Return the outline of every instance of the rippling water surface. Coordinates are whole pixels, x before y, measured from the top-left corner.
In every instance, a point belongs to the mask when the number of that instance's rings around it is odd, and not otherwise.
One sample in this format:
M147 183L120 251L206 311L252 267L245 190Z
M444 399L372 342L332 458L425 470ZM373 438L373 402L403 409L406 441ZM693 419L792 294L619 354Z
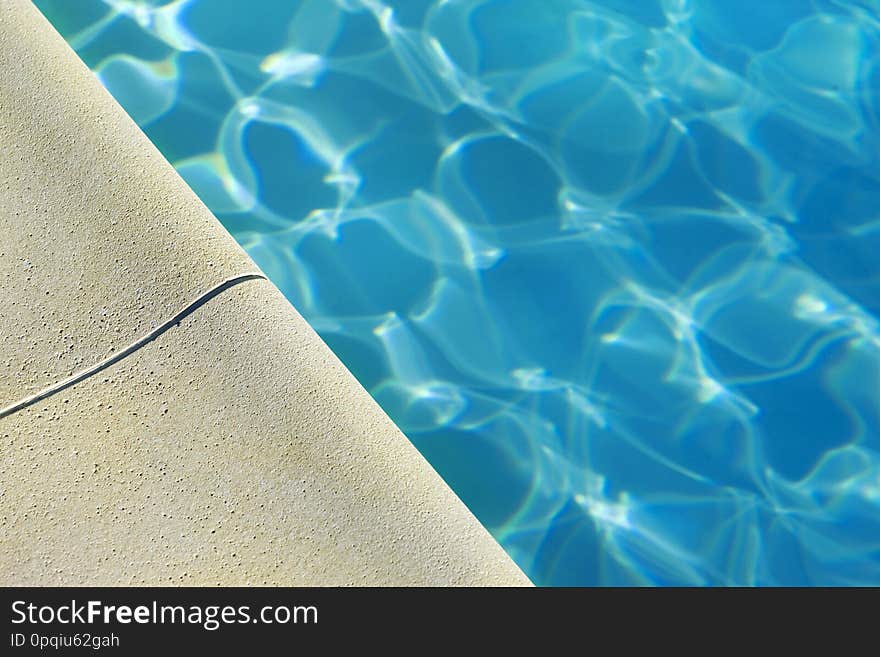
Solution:
M128 0L38 0L39 6L183 176L537 584L880 584L880 2L876 0L301 0L136 2Z

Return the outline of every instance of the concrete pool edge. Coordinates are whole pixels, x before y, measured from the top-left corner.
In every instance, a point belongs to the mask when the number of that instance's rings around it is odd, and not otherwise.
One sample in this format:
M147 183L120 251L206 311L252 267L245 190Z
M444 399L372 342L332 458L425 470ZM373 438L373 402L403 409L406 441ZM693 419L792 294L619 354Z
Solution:
M0 409L39 396L0 419L3 535L2 584L28 584L523 585L529 581L272 284L254 277L217 294L133 350L127 351L226 280L254 275L257 269L32 4L15 0L0 7L0 63L8 73L0 83L0 286L8 304L0 323L5 337L0 351ZM49 396L39 395L78 373L88 374Z

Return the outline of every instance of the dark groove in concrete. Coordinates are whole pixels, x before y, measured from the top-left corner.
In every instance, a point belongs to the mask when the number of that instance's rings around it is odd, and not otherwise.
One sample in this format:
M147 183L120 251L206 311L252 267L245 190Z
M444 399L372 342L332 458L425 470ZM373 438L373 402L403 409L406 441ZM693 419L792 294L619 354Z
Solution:
M94 365L48 387L0 410L1 419L62 391L100 372L125 358L152 341L177 324L209 301L230 288L241 283L252 280L269 280L261 273L250 273L235 276L225 280L207 291L198 297L173 316L128 346L112 354Z

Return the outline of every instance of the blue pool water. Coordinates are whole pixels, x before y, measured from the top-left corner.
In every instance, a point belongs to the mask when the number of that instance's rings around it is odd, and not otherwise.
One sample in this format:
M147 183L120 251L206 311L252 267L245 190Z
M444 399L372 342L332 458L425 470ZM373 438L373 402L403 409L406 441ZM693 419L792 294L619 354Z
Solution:
M40 7L184 177L534 581L546 585L827 585L880 584L880 4L877 0L300 0L139 2L130 0L38 0Z

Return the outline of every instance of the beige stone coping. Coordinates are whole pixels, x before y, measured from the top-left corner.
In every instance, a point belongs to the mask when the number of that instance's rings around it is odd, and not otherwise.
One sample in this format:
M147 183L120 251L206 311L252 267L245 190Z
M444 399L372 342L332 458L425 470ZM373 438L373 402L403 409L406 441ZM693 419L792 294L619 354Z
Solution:
M409 585L523 585L527 579L307 324L242 251L34 7L25 0L4 0L0 5L0 383L0 585L100 584Z

